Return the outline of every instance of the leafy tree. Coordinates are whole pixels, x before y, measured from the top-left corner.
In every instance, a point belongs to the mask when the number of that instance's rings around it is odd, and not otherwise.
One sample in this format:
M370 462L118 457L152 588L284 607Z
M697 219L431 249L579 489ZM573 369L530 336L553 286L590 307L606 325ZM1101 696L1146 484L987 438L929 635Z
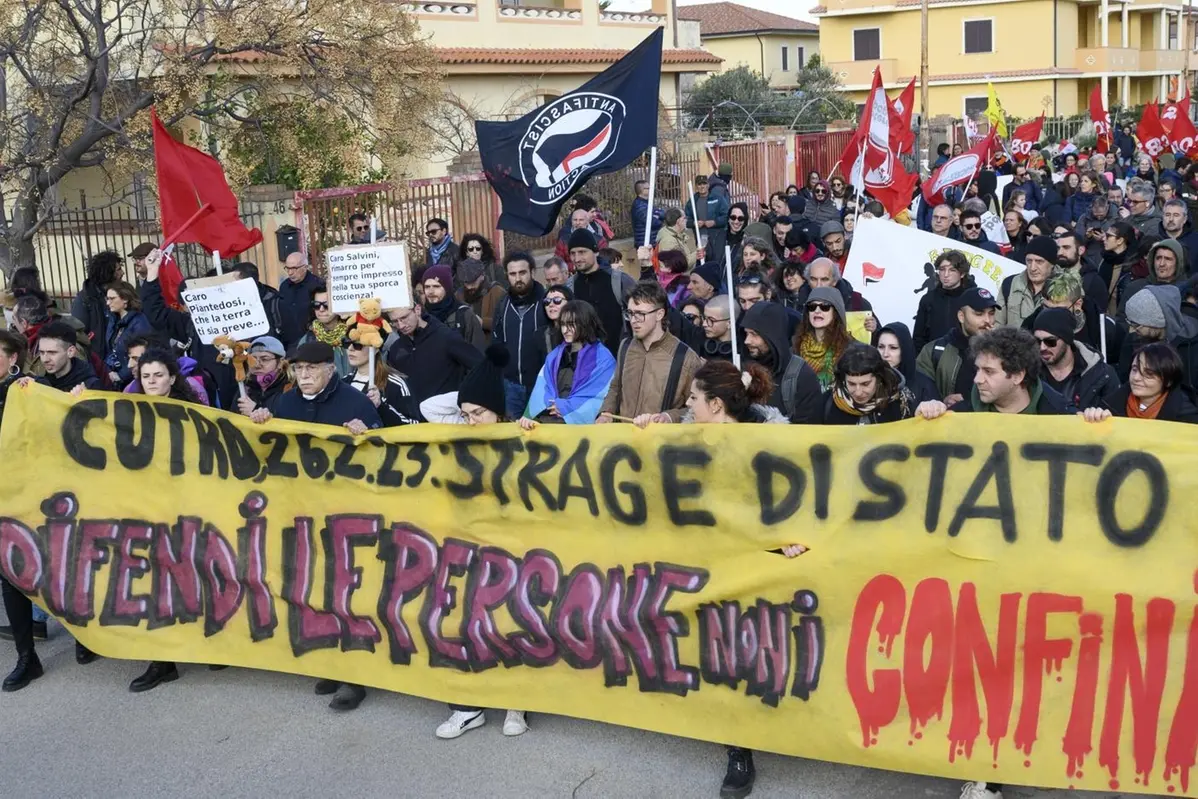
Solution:
M0 267L7 275L18 266L34 264L34 238L59 210L47 198L72 170L102 168L111 187L125 187L134 173L152 165L149 108L154 104L167 127L198 127L202 132L196 144L220 155L234 186L264 173L287 176L289 183L318 183L339 174L359 174L375 156L387 167L424 146L423 119L441 99L440 64L413 17L391 0L91 0L0 0ZM220 153L220 143L233 145Z

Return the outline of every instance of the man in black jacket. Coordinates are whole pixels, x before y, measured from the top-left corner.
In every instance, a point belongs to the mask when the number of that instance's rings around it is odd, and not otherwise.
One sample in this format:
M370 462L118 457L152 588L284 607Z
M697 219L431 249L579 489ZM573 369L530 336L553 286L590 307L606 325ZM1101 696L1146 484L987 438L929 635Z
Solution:
M771 371L774 377L775 389L768 403L784 413L793 424L819 424L822 420L822 392L818 377L805 360L793 354L788 333L788 315L786 309L777 303L767 301L754 304L744 314L741 325L744 331L746 350L750 358Z
M544 335L541 331L550 324L543 305L546 290L531 277L535 259L525 252L513 252L504 257L504 267L509 285L507 295L497 303L492 322L492 342L504 346L508 351L509 359L504 371L504 381L507 418L516 419L521 417L527 405L528 395L535 383L546 354L538 342Z
M483 353L434 317L424 313L420 306L408 309L398 309L387 312L396 334L386 354L388 363L407 378L413 396L417 404L430 397L457 390L464 376L484 358Z
M962 294L976 284L970 273L970 262L964 254L957 250L946 250L939 255L933 265L939 282L920 299L912 336L916 352L921 351L926 344L946 334L958 325L957 314Z
M311 303L313 294L324 287L324 282L318 277L310 273L306 257L303 253L296 252L288 255L284 263L286 277L281 283L278 290L282 332L278 337L288 349L294 346L306 332L311 321Z
M1120 385L1115 368L1105 363L1098 353L1074 338L1074 317L1070 311L1060 308L1040 309L1034 324L1033 334L1037 340L1044 367L1042 378L1044 383L1058 392L1076 408L1105 407L1105 400L1119 390Z
M235 409L236 382L232 365L219 362L217 352L214 347L202 343L189 313L175 310L165 303L158 278L163 255L162 250L155 250L146 257L146 277L138 289L144 312L157 332L170 337L179 349L198 362L201 368L210 374L216 385L217 393L214 403L216 408Z
M69 392L80 384L86 389L97 389L101 387L100 381L91 365L86 361L78 357L75 330L65 323L52 321L41 328L38 338L38 353L45 370L44 376L36 378L38 382L60 391Z
M569 255L576 271L566 285L574 292L575 299L588 302L594 307L602 323L605 334L604 342L613 356L618 355L621 340L626 327L623 316L626 297L636 287L636 282L630 275L598 265L596 256L598 245L594 236L588 229L574 230L568 241Z

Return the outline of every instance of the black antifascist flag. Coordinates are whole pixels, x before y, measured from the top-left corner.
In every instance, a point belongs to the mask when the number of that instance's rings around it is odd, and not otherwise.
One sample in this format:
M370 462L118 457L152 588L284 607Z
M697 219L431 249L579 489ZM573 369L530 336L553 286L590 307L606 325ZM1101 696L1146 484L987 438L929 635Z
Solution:
M593 175L618 171L656 144L663 29L659 29L617 62L578 89L560 97L513 122L476 121L477 140L486 177L503 203L498 228L532 236L546 235L553 228L562 205Z

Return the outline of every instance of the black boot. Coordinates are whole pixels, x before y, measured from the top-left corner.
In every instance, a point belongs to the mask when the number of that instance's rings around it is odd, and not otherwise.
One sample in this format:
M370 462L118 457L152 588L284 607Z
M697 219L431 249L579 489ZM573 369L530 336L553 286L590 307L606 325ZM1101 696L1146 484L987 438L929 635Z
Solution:
M25 687L32 681L43 676L43 668L35 652L31 652L20 655L15 668L4 680L0 689L4 692L15 692Z
M162 683L174 681L178 678L177 668L173 662L152 662L144 673L132 681L129 688L131 692L141 692L150 690Z
M340 681L328 679L319 679L315 686L315 695L331 695L337 692L341 685Z
M366 695L366 689L360 686L351 684L342 684L330 704L329 707L335 710L342 711L348 711L356 709L364 699Z
M737 747L729 747L727 771L720 792L721 799L742 799L751 793L755 777L755 769L751 750Z
M90 650L79 642L76 642L76 660L78 664L85 665L94 661L99 656Z

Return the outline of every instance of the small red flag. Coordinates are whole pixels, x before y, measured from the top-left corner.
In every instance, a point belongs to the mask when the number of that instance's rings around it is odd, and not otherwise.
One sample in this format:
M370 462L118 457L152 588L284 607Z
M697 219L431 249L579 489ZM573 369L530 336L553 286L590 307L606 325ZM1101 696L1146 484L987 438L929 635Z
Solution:
M1170 150L1172 146L1168 134L1163 126L1156 101L1146 104L1136 130L1136 134L1145 152L1155 159L1159 158L1161 154Z
M912 111L914 102L916 78L912 77L909 83L895 100L890 103L893 112L891 129L892 149L898 154L910 151L914 148L915 138L911 126Z
M1026 162L1030 156L1032 146L1039 141L1045 120L1044 114L1039 118L1018 126L1013 133L1009 143L1009 148L1014 159L1020 163Z
M1111 150L1113 145L1109 113L1105 109L1104 99L1101 92L1101 84L1097 84L1090 95L1089 106L1090 117L1095 126L1097 140L1096 149L1098 153L1104 154Z

